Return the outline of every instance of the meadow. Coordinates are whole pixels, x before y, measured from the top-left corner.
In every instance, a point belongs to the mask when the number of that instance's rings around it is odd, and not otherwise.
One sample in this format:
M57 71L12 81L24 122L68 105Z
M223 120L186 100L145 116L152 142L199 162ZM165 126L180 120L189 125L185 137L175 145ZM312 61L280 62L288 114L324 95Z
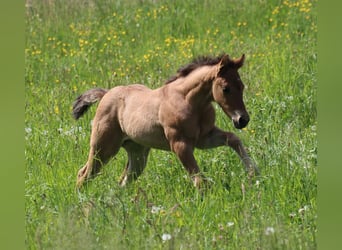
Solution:
M152 0L91 0L47 1L27 0L25 10L25 160L25 243L27 249L317 249L317 145L316 136L317 50L317 0L252 0L176 1ZM200 55L219 55L224 52L236 58L246 53L245 65L239 71L245 86L245 103L252 119L246 129L237 130L217 105L217 126L235 133L241 138L261 171L261 176L250 182L238 157L230 148L223 147L207 151L195 150L195 156L204 174L212 180L212 186L203 192L196 190L177 158L170 152L152 150L145 171L137 181L124 188L118 187L118 179L126 163L126 153L122 151L104 167L101 175L91 181L80 191L75 191L76 173L87 161L91 123L96 107L92 107L88 113L78 121L72 120L71 109L74 99L86 90L96 87L109 88L138 82L153 88L161 86L180 67Z

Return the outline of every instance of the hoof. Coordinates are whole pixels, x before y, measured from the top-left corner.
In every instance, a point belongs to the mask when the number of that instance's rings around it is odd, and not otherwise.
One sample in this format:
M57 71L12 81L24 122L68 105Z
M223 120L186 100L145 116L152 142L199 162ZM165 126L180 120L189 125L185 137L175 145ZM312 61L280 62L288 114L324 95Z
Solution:
M196 175L191 179L193 179L193 183L196 188L199 189L208 188L210 185L210 181L206 178L200 175Z

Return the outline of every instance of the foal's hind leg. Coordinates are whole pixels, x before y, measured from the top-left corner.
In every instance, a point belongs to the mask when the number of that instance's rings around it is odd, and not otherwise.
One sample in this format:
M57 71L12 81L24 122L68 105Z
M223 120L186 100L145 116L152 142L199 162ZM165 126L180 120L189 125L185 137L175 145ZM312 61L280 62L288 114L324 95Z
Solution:
M90 149L87 164L78 171L77 180L77 184L76 184L78 188L87 180L96 175L100 170L103 165L107 163L110 158L116 155L120 148L122 141L122 133L120 127L116 124L105 119L99 120L95 118L93 124L92 135L91 133Z
M128 183L136 179L140 176L144 169L146 165L149 152L150 148L145 147L132 141L126 141L122 146L124 147L127 152L128 156L128 162L123 172L119 183L121 186L125 186Z
M227 132L223 131L216 127L214 129L199 141L196 147L204 149L210 148L214 148L220 146L228 146L232 148L238 154L245 166L246 171L248 172L249 176L259 175L260 171L256 165L251 159L245 149L239 137L234 134L235 133Z

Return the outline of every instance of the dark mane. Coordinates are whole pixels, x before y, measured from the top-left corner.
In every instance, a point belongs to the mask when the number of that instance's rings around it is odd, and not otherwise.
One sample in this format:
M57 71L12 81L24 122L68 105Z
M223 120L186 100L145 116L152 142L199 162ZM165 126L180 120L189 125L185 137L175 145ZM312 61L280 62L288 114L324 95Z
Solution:
M216 57L208 56L200 56L197 58L196 58L190 63L184 66L183 66L177 70L177 74L171 77L167 80L165 84L169 84L170 83L181 77L184 77L188 75L193 71L199 67L208 65L209 66L214 65L219 63L224 55L224 54L221 55Z

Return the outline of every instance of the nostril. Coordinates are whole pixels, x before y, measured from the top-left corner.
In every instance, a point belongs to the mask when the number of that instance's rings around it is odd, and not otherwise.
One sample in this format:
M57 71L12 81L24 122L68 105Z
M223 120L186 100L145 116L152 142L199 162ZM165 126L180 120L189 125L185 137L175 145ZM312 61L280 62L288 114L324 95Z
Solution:
M243 128L247 125L249 121L249 117L244 117L242 116L240 117L238 122L241 128Z

